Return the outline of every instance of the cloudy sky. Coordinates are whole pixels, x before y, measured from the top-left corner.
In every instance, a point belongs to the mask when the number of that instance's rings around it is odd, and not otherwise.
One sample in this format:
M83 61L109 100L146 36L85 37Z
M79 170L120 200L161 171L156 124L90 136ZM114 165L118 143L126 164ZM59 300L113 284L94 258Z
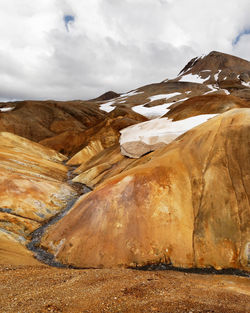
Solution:
M146 84L174 77L191 58L215 50L235 55L250 60L250 0L244 0L57 0L0 0L0 100L21 99L87 99L95 97L109 90L124 92Z

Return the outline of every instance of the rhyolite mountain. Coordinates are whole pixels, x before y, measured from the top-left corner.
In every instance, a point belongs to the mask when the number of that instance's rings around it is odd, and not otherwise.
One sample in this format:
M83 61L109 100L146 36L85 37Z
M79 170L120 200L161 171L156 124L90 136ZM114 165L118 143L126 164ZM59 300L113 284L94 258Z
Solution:
M131 267L142 266L153 263L168 263L178 267L192 267L239 268L248 269L249 229L250 163L246 161L250 152L250 109L236 109L222 114L191 130L161 150L156 151L140 164L108 180L93 191L79 199L67 215L56 224L50 227L42 240L42 245L56 256L62 263L82 267L103 267L126 266Z
M109 92L95 99L84 101L21 101L0 104L0 165L1 169L0 212L0 263L5 264L40 264L26 247L32 239L33 231L43 226L42 238L36 242L37 246L51 253L57 262L77 267L135 267L162 263L185 268L196 267L200 268L213 267L217 269L232 268L249 271L250 250L250 163L250 62L227 54L214 51L205 56L194 58L182 69L177 77L141 87L124 94ZM55 215L70 207L68 213L49 226L47 224ZM93 190L85 195L86 186Z

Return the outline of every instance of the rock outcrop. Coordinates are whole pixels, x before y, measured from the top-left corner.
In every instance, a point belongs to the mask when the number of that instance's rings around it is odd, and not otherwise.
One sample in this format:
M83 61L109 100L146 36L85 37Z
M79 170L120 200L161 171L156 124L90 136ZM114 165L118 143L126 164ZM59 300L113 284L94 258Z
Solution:
M249 229L250 167L248 160L250 156L250 130L250 109L236 109L222 114L191 130L164 148L142 158L142 165L138 165L98 186L93 192L80 198L67 215L56 224L50 227L42 240L42 246L54 253L61 262L79 267L134 267L161 262L187 268L192 267L238 268L248 270L250 237Z

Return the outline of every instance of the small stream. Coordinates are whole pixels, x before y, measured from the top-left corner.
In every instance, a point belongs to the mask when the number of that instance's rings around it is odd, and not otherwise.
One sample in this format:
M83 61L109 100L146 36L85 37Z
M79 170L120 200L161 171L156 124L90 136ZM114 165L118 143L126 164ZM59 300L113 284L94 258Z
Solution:
M250 273L247 272L239 269L230 268L226 269L216 270L216 269L212 267L208 268L186 268L176 267L170 264L160 263L156 264L152 264L143 266L136 267L134 267L131 269L146 271L160 271L169 270L182 272L187 273L194 273L204 275L212 274L215 275L233 275L246 277L250 277Z
M36 259L45 264L56 267L68 267L55 260L54 255L48 252L40 247L39 246L41 239L45 232L48 227L54 224L58 221L65 216L65 215L71 208L74 204L78 198L79 197L76 197L69 202L66 208L59 213L53 217L46 223L37 229L31 234L32 238L30 242L27 244L27 248L33 252Z
M80 196L89 192L92 191L90 188L85 185L78 183L73 183L72 178L74 177L73 170L76 169L72 167L68 173L68 184L75 187L73 188L78 191L78 196L72 199L63 210L54 216L50 219L43 225L39 228L34 231L31 235L32 237L31 241L27 244L27 248L34 253L35 258L41 262L53 267L64 268L77 268L70 265L66 265L56 261L54 255L43 249L39 246L41 239L45 232L48 227L54 224L64 217L66 214L73 206ZM135 270L152 271L162 271L167 270L178 271L188 273L195 273L205 275L209 274L224 275L235 275L239 276L250 277L250 273L237 269L232 268L228 269L217 270L214 268L205 268L201 269L197 268L185 268L175 267L170 264L160 263L156 264L151 264L143 266L134 267L130 268Z
M78 195L68 202L67 206L61 211L57 214L48 220L40 227L34 231L31 235L31 241L27 244L27 248L34 253L35 258L41 262L46 264L50 266L64 268L70 268L71 266L63 264L55 260L54 255L43 249L39 246L41 239L45 232L48 227L54 224L64 217L66 214L73 206L80 196L89 192L92 191L90 188L83 184L77 183L72 182L72 178L76 175L73 174L75 167L71 167L68 173L68 179L67 183L71 186L77 191Z

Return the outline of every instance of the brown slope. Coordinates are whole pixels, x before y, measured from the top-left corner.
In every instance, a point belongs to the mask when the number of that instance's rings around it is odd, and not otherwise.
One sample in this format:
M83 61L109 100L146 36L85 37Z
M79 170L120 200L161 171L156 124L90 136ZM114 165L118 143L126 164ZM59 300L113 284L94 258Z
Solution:
M138 121L143 121L146 119L136 113L132 114L122 112L124 116L114 113L112 115L108 114L106 118L85 130L80 131L78 130L73 130L67 131L52 137L42 140L38 143L58 151L72 157L74 155L92 143L98 141L103 149L107 148L118 142L119 136L119 130L128 126L138 123Z
M235 56L215 51L212 51L207 55L203 57L197 57L191 60L181 71L179 75L195 74L199 74L203 78L209 79L205 83L213 83L220 82L225 87L229 84L240 84L240 81L249 81L250 77L250 62ZM213 76L218 72L218 79ZM241 77L236 77L239 75ZM224 79L226 81L223 83Z
M229 54L228 54L216 51L211 51L210 53L202 58L197 57L192 59L180 72L179 74L186 73L192 70L193 73L197 73L203 70L207 69L211 69L212 66L215 70L217 70L227 68L230 72L237 71L242 72L246 70L250 72L249 61L246 60Z
M83 149L73 156L68 162L69 165L73 165L80 164L86 160L86 153L90 156L94 156L95 154L118 143L120 135L119 131L122 129L135 124L139 122L137 120L126 117L119 116L116 118L108 118L103 121L95 126L85 131L82 135L82 139L84 139L83 144L82 142Z
M61 221L49 228L42 240L42 245L54 253L61 262L80 267L108 267L144 265L150 263L166 262L175 266L190 267L240 268L247 270L249 238L249 197L250 183L249 179L250 165L247 161L250 156L250 130L250 109L236 109L225 113L190 131L165 148L145 157L152 160L141 166L135 167L107 181L89 194L82 197Z
M113 91L109 91L107 92L106 92L98 97L94 99L91 100L94 101L92 100L96 101L101 101L110 100L114 98L116 98L120 96L121 95Z
M206 85L198 84L190 82L181 82L167 81L165 82L155 83L143 86L128 94L128 95L124 94L117 98L113 99L114 101L113 107L116 107L116 109L110 112L109 116L115 116L119 115L130 114L129 116L132 117L131 114L137 114L129 109L132 107L143 104L147 107L159 105L163 103L163 100L155 100L151 102L150 101L149 97L161 94L169 94L177 92L181 94L173 97L171 100L164 102L168 102L177 101L186 98L188 91L188 96L195 96L203 94L206 92L211 91Z
M47 138L49 138L64 132L71 131L82 131L102 120L106 116L105 112L101 111L96 103L79 101L68 101L64 102L58 101L22 101L18 102L13 102L8 104L15 107L13 111L0 113L0 131L7 131L37 142ZM0 105L7 105L6 103Z
M192 97L186 100L175 105L171 105L169 112L163 117L168 117L169 119L173 119L174 121L183 119L202 114L214 114L223 113L229 110L237 108L245 108L250 107L250 102L234 96L229 95L209 94L207 95Z

